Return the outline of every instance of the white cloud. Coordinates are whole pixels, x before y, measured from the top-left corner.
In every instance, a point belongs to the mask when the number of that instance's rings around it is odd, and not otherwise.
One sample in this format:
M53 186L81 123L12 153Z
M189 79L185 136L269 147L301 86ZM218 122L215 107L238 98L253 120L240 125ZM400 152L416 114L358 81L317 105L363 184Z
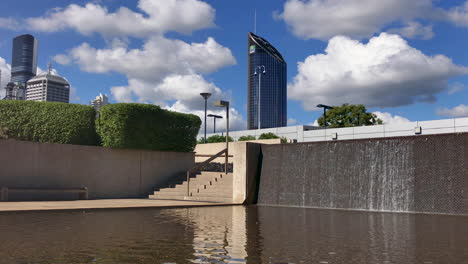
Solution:
M434 34L433 30L432 25L429 25L425 26L418 22L414 21L410 21L405 24L402 28L397 28L391 29L387 32L392 33L396 33L408 38L419 38L425 40L427 40L433 38Z
M236 61L229 49L219 44L211 36L205 43L187 43L180 40L168 39L161 36L157 36L148 40L141 49L129 49L125 47L114 47L103 49L97 49L85 43L71 50L68 55L60 54L57 63L72 61L78 64L82 70L89 72L98 73L116 72L124 74L130 78L141 79L148 81L160 81L165 77L172 74L190 74L194 72L205 73L210 73L226 66L235 64Z
M291 126L292 126L297 124L297 120L293 118L289 118L287 121L287 124Z
M17 30L20 26L17 20L16 20L12 18L4 18L0 17L0 28L2 28L10 30Z
M468 1L466 1L463 5L457 6L452 8L446 12L447 20L459 26L468 27Z
M284 5L283 12L277 16L286 22L296 36L306 39L314 38L325 40L337 35L344 35L356 38L370 37L392 23L400 21L409 21L418 18L430 16L433 13L432 0L365 0L288 0Z
M440 108L436 110L436 113L441 116L452 117L468 117L468 106L463 104L461 104L453 108Z
M208 92L212 94L208 101L208 113L225 116L224 110L212 105L215 100L227 100L232 102L230 95L225 93L213 83L206 81L201 75L195 74L189 75L170 75L165 78L159 83L153 83L131 78L128 86L111 87L111 91L117 102L128 102L137 101L143 103L150 103L155 104L173 111L196 114L203 120L204 114L204 101L200 94L202 92ZM230 125L232 130L245 129L246 125L245 121L235 108L230 107ZM220 132L225 126L225 120L217 121L217 127ZM208 128L208 132L212 131L212 125L209 120L207 123Z
M10 81L11 70L11 66L1 57L0 58L0 68L1 72L0 91L0 100L4 98L5 94L5 88L6 84Z
M69 99L71 103L80 103L78 102L82 99L78 96L77 91L77 89L75 87L71 86L70 88L70 92Z
M66 65L70 64L71 60L69 57L69 56L62 54L58 54L53 57L53 60L60 64L65 65Z
M141 49L129 49L124 45L117 45L103 49L97 49L85 43L73 49L67 54L61 54L59 62L63 62L62 58L66 57L65 62L73 62L79 65L82 70L95 73L117 72L128 76L128 85L111 87L112 94L117 102L130 102L134 101L157 104L168 108L177 105L183 105L182 109L201 109L202 106L199 93L204 92L211 92L214 98L220 99L227 97L216 85L206 81L202 75L216 71L220 68L237 63L229 49L218 44L213 38L208 38L204 43L188 43L178 40L168 39L161 36L148 39Z
M64 8L57 8L50 10L45 16L26 19L27 29L46 32L55 32L70 29L76 30L82 34L87 35L94 33L98 33L106 37L127 36L142 37L172 31L188 34L196 30L214 26L215 10L208 4L202 1L196 0L139 0L138 7L142 12L135 12L125 7L121 7L114 12L110 12L105 6L93 3L89 3L83 6L72 4Z
M407 105L420 101L427 102L434 102L436 94L447 88L447 80L452 77L467 74L468 68L455 65L450 59L442 55L428 56L408 45L406 41L397 35L384 33L370 39L368 43L364 43L341 36L335 37L330 40L324 54L311 55L302 62L298 62L298 73L288 87L288 94L291 99L301 101L305 110L317 110L316 104L340 105L344 103L363 104L367 107L389 107Z
M240 113L234 108L230 108L229 115L229 121L230 131L246 130L246 122ZM218 115L224 117L221 119L217 119L216 124L216 132L222 132L226 130L226 111L222 108L217 107L208 110L206 115L211 114ZM188 108L181 104L176 103L172 107L168 108L169 110L186 113L190 113L199 116L202 121L202 124L200 128L200 134L204 132L204 127L203 123L204 117L204 110L195 110ZM214 125L212 118L207 118L207 133L212 133Z
M378 116L376 117L383 121L383 124L402 124L409 123L412 122L408 119L404 117L396 115L393 116L391 113L385 112L381 112L377 111L372 113Z
M461 91L465 89L465 85L459 82L456 82L452 84L449 87L449 89L447 93L450 95L452 95Z

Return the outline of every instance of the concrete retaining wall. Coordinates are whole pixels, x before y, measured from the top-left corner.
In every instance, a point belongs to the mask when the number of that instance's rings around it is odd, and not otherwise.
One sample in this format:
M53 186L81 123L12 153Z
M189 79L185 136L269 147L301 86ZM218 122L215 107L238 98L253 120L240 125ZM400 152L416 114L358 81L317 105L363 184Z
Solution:
M263 161L259 191L258 204L274 205L308 207L353 209L383 211L416 212L459 214L468 214L468 133L373 139L277 145L262 145Z
M206 144L197 144L194 151L197 154L210 155L214 155L220 151L226 148L226 143L208 143ZM249 141L233 142L229 142L229 147L230 151L229 155L234 155L234 150L237 146L247 142L261 144L280 144L282 139L268 139L266 140L255 140ZM208 159L210 157L196 157L196 162L202 162ZM214 162L221 163L225 163L225 158L221 157L214 160ZM233 162L233 157L229 158L229 163Z
M178 173L183 173L194 165L194 153L164 152L136 150L122 150L100 147L69 145L41 143L7 140L0 140L0 186L15 187L48 188L67 188L88 187L90 199L115 198L147 198L148 194L152 192L157 185L162 184L170 177ZM33 195L39 199L62 199L63 196L59 197L48 195ZM26 199L12 193L10 199Z

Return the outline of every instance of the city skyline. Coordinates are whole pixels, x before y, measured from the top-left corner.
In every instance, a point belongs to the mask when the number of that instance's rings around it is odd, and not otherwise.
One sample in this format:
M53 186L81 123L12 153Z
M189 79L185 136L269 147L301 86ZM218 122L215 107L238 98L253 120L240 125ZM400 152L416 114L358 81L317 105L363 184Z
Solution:
M100 92L109 94L111 103L132 101L157 104L171 110L194 113L203 117L203 102L199 97L199 92L212 92L209 104L216 100L225 99L232 101L231 128L238 130L247 128L247 92L245 34L254 30L254 13L257 9L257 34L272 42L282 54L287 64L288 80L288 124L311 124L322 114L317 104L338 105L344 103L363 104L387 122L402 122L467 116L467 76L468 55L464 52L467 42L467 28L462 19L466 14L463 1L448 2L384 0L380 6L369 5L368 9L363 9L353 1L243 1L227 2L187 0L122 2L114 1L82 1L70 4L55 0L40 2L19 0L0 2L0 32L3 37L0 42L0 64L3 88L11 65L11 38L24 33L30 33L40 40L38 65L45 65L50 61L55 62L57 71L71 82L71 102L86 104ZM190 10L190 15L178 20L181 10ZM218 109L210 107L207 114L222 114ZM125 14L134 15L135 19L129 21ZM216 128L221 129L225 126L221 120ZM165 16L155 15L163 9ZM348 17L346 10L354 10ZM212 132L211 121L207 130ZM19 8L26 5L31 8Z

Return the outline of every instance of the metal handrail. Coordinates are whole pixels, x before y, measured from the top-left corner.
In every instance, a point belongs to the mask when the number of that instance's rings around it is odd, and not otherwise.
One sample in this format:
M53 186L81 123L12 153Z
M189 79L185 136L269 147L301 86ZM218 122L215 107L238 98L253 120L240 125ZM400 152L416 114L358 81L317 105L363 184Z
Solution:
M215 159L221 156L226 153L227 155L227 148L222 150L216 154L212 156L208 159L201 163L195 166L194 167L187 171L187 195L185 196L190 196L189 188L190 184L190 177L191 173L193 173L199 170L208 164ZM227 167L227 164L226 165Z

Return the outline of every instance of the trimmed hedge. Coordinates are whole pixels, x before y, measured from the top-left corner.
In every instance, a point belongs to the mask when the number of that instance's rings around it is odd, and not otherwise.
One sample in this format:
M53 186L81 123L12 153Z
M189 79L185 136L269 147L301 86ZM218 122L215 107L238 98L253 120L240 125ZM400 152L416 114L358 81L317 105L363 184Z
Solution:
M89 106L74 104L46 102L22 101L0 100L0 136L4 138L10 138L19 140L41 142L84 145L97 145L98 139L95 129L95 111L93 107Z
M193 150L196 144L196 137L200 128L201 120L197 115L179 113L161 109L159 106L146 104L126 103L110 104L105 106L100 109L99 117L96 122L97 131L101 139L102 145L106 147L136 149L141 149L165 151L189 152Z

